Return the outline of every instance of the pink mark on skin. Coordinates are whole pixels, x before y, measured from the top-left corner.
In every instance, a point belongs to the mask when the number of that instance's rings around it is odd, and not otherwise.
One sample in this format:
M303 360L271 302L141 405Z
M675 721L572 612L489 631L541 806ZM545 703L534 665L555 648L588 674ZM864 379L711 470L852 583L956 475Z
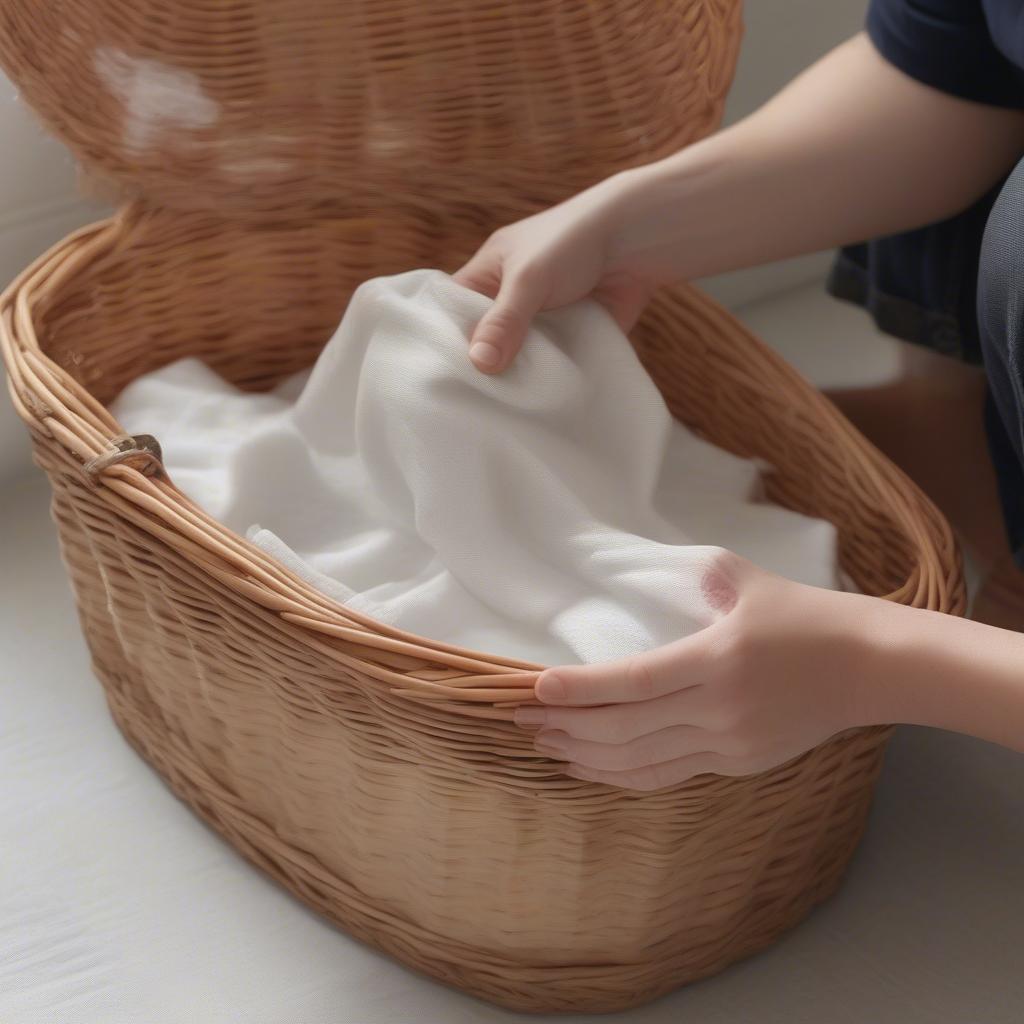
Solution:
M717 566L707 570L702 578L701 588L704 599L713 610L726 614L734 608L738 599L737 587L727 573Z

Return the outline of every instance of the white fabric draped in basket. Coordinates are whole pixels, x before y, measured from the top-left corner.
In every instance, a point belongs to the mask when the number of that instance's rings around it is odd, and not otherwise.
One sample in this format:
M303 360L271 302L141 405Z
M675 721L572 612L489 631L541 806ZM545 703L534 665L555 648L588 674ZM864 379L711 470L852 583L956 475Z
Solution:
M166 466L177 486L222 522L242 532L323 591L379 620L437 640L544 663L591 662L626 656L691 633L713 620L700 591L703 571L718 547L728 548L779 574L824 587L837 586L835 535L832 525L757 501L759 467L703 442L671 417L659 393L612 319L590 300L538 317L515 364L501 376L485 376L467 358L467 336L490 302L436 271L423 270L367 282L356 291L339 328L312 369L289 378L270 394L244 394L192 358L137 379L119 397L112 410L129 433L154 433L163 444Z

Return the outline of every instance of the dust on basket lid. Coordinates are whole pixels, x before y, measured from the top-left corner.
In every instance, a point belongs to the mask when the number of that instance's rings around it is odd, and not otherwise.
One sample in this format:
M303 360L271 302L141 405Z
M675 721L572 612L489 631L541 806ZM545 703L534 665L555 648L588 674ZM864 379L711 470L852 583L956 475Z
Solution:
M520 210L556 202L616 170L672 152L716 126L741 39L739 0L511 0L498 4L467 4L462 0L358 0L343 5L334 0L250 0L229 4L176 4L163 0L92 0L88 3L41 3L37 0L5 0L0 6L0 60L27 100L87 168L156 205L282 217L310 207L376 211L402 197L436 213L461 205L469 194L478 210L492 209L496 222Z

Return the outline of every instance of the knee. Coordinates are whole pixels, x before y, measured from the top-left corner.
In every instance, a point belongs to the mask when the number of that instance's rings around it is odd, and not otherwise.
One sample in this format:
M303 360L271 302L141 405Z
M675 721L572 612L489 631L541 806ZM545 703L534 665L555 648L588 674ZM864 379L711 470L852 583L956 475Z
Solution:
M1009 324L1017 319L1014 312L1024 297L1024 186L1024 158L1010 174L991 209L985 229L980 253L977 298L978 324L983 336L988 335L1005 339Z

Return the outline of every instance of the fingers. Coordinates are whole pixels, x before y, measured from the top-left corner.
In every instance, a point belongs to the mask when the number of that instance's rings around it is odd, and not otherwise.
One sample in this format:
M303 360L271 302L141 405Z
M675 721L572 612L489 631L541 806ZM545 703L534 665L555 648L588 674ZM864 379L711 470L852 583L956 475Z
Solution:
M547 705L582 707L614 703L648 701L701 683L699 657L708 640L708 632L712 626L686 639L631 658L611 662L547 669L540 675L535 690L537 699Z
M595 707L523 707L515 710L516 725L530 729L563 731L576 739L608 744L624 744L672 725L692 725L706 728L705 722L698 720L692 709L696 702L694 696L701 691L701 687L691 687L657 699Z
M535 738L535 747L538 752L553 759L567 761L581 767L607 771L631 771L671 761L695 753L708 753L708 736L704 730L689 725L679 725L663 729L623 744L614 745L577 739L565 732L554 730L542 730Z
M485 245L461 268L452 275L453 280L462 286L493 299L497 295L501 280L501 259Z
M478 369L488 373L498 373L510 365L523 343L531 321L543 304L543 295L533 271L521 269L517 272L504 272L502 257L490 245L486 245L452 277L456 282L495 300L494 305L477 324L470 339L469 356Z
M524 272L503 274L501 257L486 245L459 270L452 276L456 283L496 300L494 305L476 326L470 339L469 356L479 370L490 373L497 373L507 367L521 348L531 320L541 308L542 299L538 289L533 285L530 272Z
M568 766L564 772L574 778L639 791L652 791L676 785L703 774L737 774L720 755L709 752L697 752L667 762L626 771L610 771L573 764Z
M521 271L517 273L507 273L503 276L494 304L477 325L470 340L469 355L477 368L487 373L499 373L511 363L522 346L532 318L540 311L544 300L543 289L531 273Z

